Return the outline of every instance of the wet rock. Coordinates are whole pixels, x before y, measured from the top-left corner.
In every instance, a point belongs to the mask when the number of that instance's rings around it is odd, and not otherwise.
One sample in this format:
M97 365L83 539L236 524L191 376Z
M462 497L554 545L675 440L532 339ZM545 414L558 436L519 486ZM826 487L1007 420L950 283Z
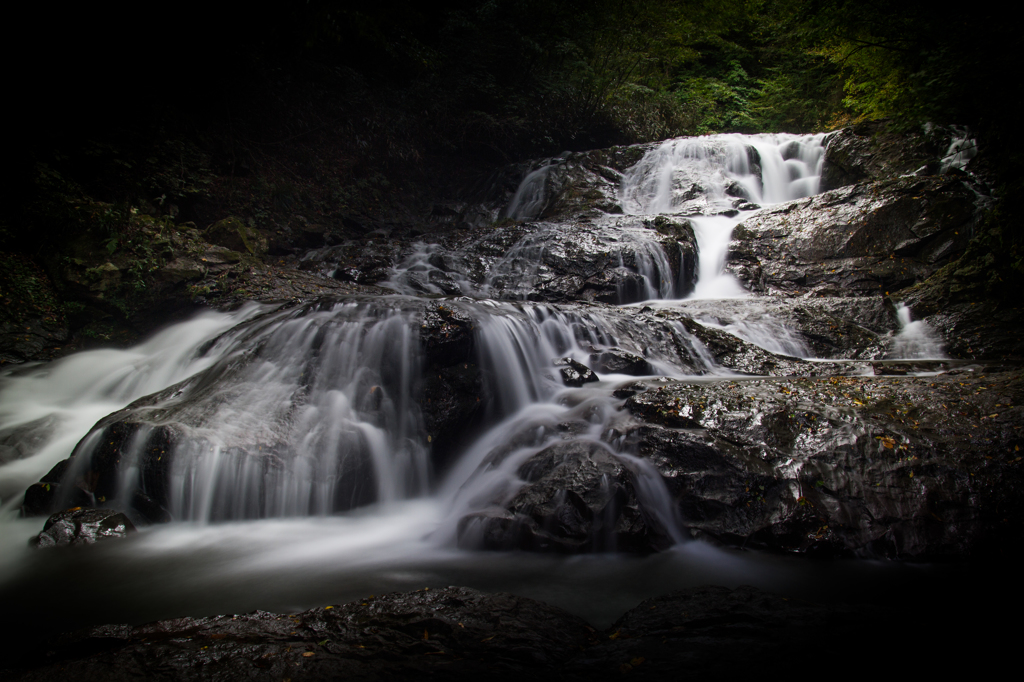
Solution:
M638 376L650 375L656 373L653 367L645 358L618 348L610 348L590 355L590 364L600 373L624 374Z
M705 301L687 301L675 306L701 324L723 328L731 333L778 347L782 352L802 357L845 359L868 359L879 357L884 353L886 338L900 329L899 321L892 300L880 296L858 297L762 298L758 299Z
M358 283L380 282L409 294L484 294L493 298L560 302L583 301L626 303L659 296L684 296L694 289L697 272L697 248L692 226L685 220L661 217L648 222L632 217L574 221L505 224L424 236L427 241L400 247L396 244L347 244L307 253L300 267Z
M6 679L19 682L55 679L77 681L134 679L160 672L179 680L211 676L219 680L411 680L522 680L526 674L580 682L626 675L631 679L662 680L678 676L679 671L709 679L733 677L737 669L785 673L807 656L832 660L856 651L870 651L880 641L898 641L909 652L885 663L887 670L914 674L950 671L950 649L1013 651L1010 636L993 623L994 606L970 609L952 607L948 599L931 609L864 602L853 604L819 603L743 585L733 589L708 584L645 599L601 633L567 612L534 600L505 593L485 594L469 588L449 587L373 596L351 603L284 615L258 611L242 615L171 619L140 625L102 625L56 636L27 638L0 665ZM877 656L859 656L843 662L844 672L870 673L878 667Z
M474 323L470 316L455 306L440 304L428 306L422 316L420 326L420 338L426 353L426 361L431 365L448 366L473 359L473 335Z
M58 419L53 414L29 422L10 427L0 428L0 464L6 464L33 454L48 438L49 434L58 423Z
M568 386L579 387L586 383L599 381L597 375L588 367L570 358L560 358L553 361L554 366L559 367L559 372L562 378L563 383Z
M88 507L96 503L94 497L78 486L69 486L62 489L61 484L72 460L66 459L59 462L38 482L31 485L26 491L20 514L25 517L50 515L62 506L71 507ZM58 490L62 495L58 498Z
M506 513L486 512L467 516L460 521L460 544L494 550L525 549L533 551L571 553L602 551L649 552L671 545L667 532L642 509L635 492L635 474L603 445L582 441L567 441L545 448L520 466L519 475L527 482L505 506Z
M803 294L826 285L836 294L850 296L878 295L906 288L928 277L965 249L975 217L975 194L957 179L907 177L873 183L853 185L763 210L736 226L726 266L750 291L791 296Z
M441 469L451 463L468 435L474 433L482 421L488 401L488 395L479 366L473 362L463 362L444 367L436 367L427 371L419 404L422 412L424 425L432 450L431 461Z
M525 234L498 258L480 262L465 274L471 278L474 272L485 274L493 295L503 298L557 301L594 300L611 303L629 303L660 295L691 291L696 274L696 243L690 226L685 223L674 227L682 236L677 238L660 234L633 217L595 223L546 223L526 226ZM459 248L467 263L478 246L469 244Z
M559 667L594 639L594 630L582 620L562 610L534 600L505 593L485 594L468 588L450 587L383 595L347 604L282 615L259 611L243 615L172 619L136 626L103 626L86 629L46 642L56 659L38 656L12 678L24 681L50 679L59 674L66 679L116 681L148 677L157 669L179 680L211 676L223 680L282 679L423 680L437 676L455 680L514 679Z
M616 196L623 172L640 160L651 145L634 145L629 147L621 147L565 154L542 162L522 172L522 177L531 172L535 173L537 186L531 190L528 204L523 202L513 205L515 197L511 196L502 214L519 219L541 219L548 220L606 213L623 213Z
M971 250L960 259L945 266L926 281L899 293L899 299L912 310L914 319L924 319L932 330L942 337L946 351L951 357L971 359L978 358L1024 359L1024 337L1018 332L1024 320L1016 295L1016 289L1000 277L993 254Z
M617 398L623 399L631 397L640 392L647 390L647 385L642 382L635 382L629 384L621 385L613 390L613 395Z
M72 508L52 515L46 522L42 531L30 540L30 546L41 548L45 547L94 544L100 541L126 537L129 532L135 531L135 526L123 513L108 509L92 509Z
M371 450L379 445L364 436L362 425L378 427L403 423L404 432L391 446L434 455L436 465L444 467L454 447L476 426L486 404L483 383L474 352L472 319L458 307L425 301L397 301L394 308L345 304L327 299L258 317L236 331L250 339L244 352L231 356L188 379L143 398L101 420L77 446L71 458L26 492L25 515L46 514L66 506L118 504L142 522L164 522L174 515L218 519L265 517L268 504L296 504L304 514L312 504L327 513L361 506L377 500L379 472ZM274 491L282 489L284 479L317 488L310 499L273 503ZM254 401L254 382L276 397L254 409L236 410L232 401ZM345 375L349 353L381 356L355 375ZM191 475L197 468L216 465L220 472L208 489L207 477ZM253 379L260 366L274 368L271 381ZM121 500L127 474L131 497ZM344 400L334 399L343 378ZM330 482L314 487L313 480ZM302 463L314 460L312 469Z
M1017 497L1024 485L1019 456L1024 385L1018 372L979 376L971 372L927 378L851 377L758 380L704 385L672 384L637 394L626 401L626 408L644 422L627 434L637 451L661 471L691 532L748 547L924 560L998 552L1001 540L1010 519L1019 518Z
M939 160L949 144L951 131L936 129L930 134L915 131L901 132L891 131L888 121L869 121L845 128L829 135L827 139L821 175L820 190L826 191L861 182L891 179L912 173L937 174L939 170Z

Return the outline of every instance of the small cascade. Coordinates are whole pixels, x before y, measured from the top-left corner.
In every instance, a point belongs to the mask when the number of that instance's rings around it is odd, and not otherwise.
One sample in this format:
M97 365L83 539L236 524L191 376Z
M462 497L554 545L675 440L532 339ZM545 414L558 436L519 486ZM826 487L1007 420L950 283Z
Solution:
M533 220L539 218L547 206L549 198L547 188L548 180L552 170L561 159L552 159L547 161L540 167L529 172L521 182L506 208L502 213L503 217L518 220Z
M900 304L897 308L897 314L901 327L898 333L893 337L890 350L886 356L890 359L926 359L930 360L947 359L941 339L923 320L913 320L910 309L905 304Z
M127 426L135 429L122 450L124 477L118 488L123 499L130 499L136 489L144 495L167 497L170 515L178 519L209 520L320 515L377 501L400 499L425 492L429 477L429 463L416 394L423 370L417 323L412 312L395 305L346 303L274 314L236 332L217 362L200 376L128 417ZM91 447L85 442L76 455L79 467L102 453L103 437ZM159 464L165 454L173 464L169 470Z
M417 242L412 245L412 251L398 264L391 268L391 275L388 280L379 283L380 286L392 289L401 294L408 295L469 295L475 291L473 285L457 273L444 266L444 250L437 244L427 244L423 242Z
M945 154L941 160L940 173L944 174L953 169L963 171L967 165L977 154L978 149L976 141L967 130L956 130L956 131Z
M504 436L485 435L470 449L479 456L462 456L448 480L472 480L484 457L516 429L548 433L532 454L551 444L559 431L554 425L576 418L592 425L581 435L617 457L621 451L600 439L615 419L622 419L607 388L567 388L558 363L566 359L600 368L594 379L633 380L638 371L678 377L680 357L672 353L642 357L661 332L631 330L627 339L617 331L627 317L562 309L556 306L463 300L433 309L415 300L398 297L376 301L319 304L259 316L219 336L204 363L186 365L201 370L173 387L97 426L78 446L68 475L79 479L102 464L116 446L118 481L98 484L90 504L152 506L158 499L173 519L206 522L239 519L321 516L366 505L423 497L434 488L431 438L424 426L424 373L428 360L419 334L426 316L442 310L473 323L473 342L488 402L481 419ZM684 327L668 325L677 347L689 348L710 370L715 362ZM631 359L634 367L624 376L596 361L609 351ZM174 375L152 358L165 377L149 388L163 388ZM49 461L31 475L37 477L55 462ZM77 500L66 496L61 503L71 507Z
M261 314L266 308L251 304L231 314L205 313L187 322L172 326L145 342L127 350L99 350L83 352L43 365L31 365L0 375L0 442L17 441L32 444L21 452L9 452L0 461L0 500L4 512L8 513L20 506L25 488L41 477L68 454L98 420L138 399L166 388L211 367L228 353L238 326Z
M688 216L696 236L700 252L700 270L694 298L730 298L746 296L746 292L732 277L723 273L732 231L746 213L764 206L817 194L824 155L823 135L770 135L748 136L731 134L669 140L649 152L623 178L619 198L624 211L634 214L678 214Z
M619 401L597 382L577 387L565 386L554 360L567 357L581 363L592 363L595 353L624 341L615 335L614 322L595 314L581 314L543 305L521 307L508 304L490 304L493 314L473 316L480 322L477 338L478 351L493 400L496 422L467 449L441 486L441 498L452 500L447 519L438 530L438 538L449 544L460 537L462 545L477 546L472 521L467 531L465 520L476 514L487 514L510 502L525 484L524 471L539 455L564 445L570 435L573 444L589 446L627 468L639 499L662 531L677 542L681 540L678 522L663 480L650 463L631 454L622 439L608 438L627 417L619 409ZM649 367L657 373L676 374L668 359L651 359ZM592 539L595 546L607 551L614 551L614 533ZM622 381L636 378L608 373L600 378ZM683 337L693 338L683 330Z

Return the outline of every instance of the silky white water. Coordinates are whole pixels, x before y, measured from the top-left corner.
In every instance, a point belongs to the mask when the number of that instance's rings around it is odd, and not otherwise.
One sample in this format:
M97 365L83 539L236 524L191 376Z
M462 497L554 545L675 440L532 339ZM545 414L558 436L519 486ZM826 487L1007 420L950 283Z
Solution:
M726 376L704 344L676 321L656 330L628 328L622 317L594 308L518 302L537 278L545 252L555 248L555 232L541 224L492 265L481 281L453 275L438 246L421 242L393 268L388 284L396 296L283 309L252 305L231 313L207 313L171 327L132 349L83 352L51 363L4 370L0 382L0 576L16 592L46 576L63 581L83 565L64 558L45 561L26 547L41 520L16 518L25 489L78 447L76 467L88 461L106 433L96 422L141 398L177 386L139 413L151 421L127 446L115 505L147 490L140 474L147 446L177 428L169 495L172 524L147 528L124 543L92 548L84 564L91 575L122 574L97 578L96 594L113 600L121 588L153 603L123 617L139 619L265 608L299 608L387 590L453 583L507 589L609 620L641 598L693 583L747 583L779 589L789 586L794 567L779 560L739 555L688 542L659 473L613 436L628 418L611 392L638 377L598 372L598 382L566 387L553 360L568 358L587 365L593 353L617 348L644 358L657 377ZM725 268L731 234L739 220L765 206L817 193L824 136L722 136L666 141L625 174L618 196L628 217L664 214L688 219L698 240L700 269L691 302L750 297ZM637 496L676 547L658 558L630 559L611 555L570 559L485 554L459 549L459 521L470 514L497 510L525 484L518 472L523 462L562 440L568 427L574 437L618 459L636 482ZM471 433L446 465L436 468L418 397L427 360L418 337L425 296L467 295L445 303L472 322L473 342L488 396L479 432ZM616 236L621 267L640 274L645 304L673 306L681 279L650 230L624 226ZM767 315L734 310L693 318L774 352L806 357L812 354L791 329ZM554 160L526 176L504 214L522 220L537 218L548 200L545 185L558 160ZM907 315L891 353L901 357L942 357L933 335ZM613 217L601 230L617 229ZM488 298L500 288L503 301ZM622 586L631 576L641 584ZM155 588L146 576L160 576Z
M763 135L751 136L731 134L669 140L650 152L624 176L620 191L620 201L625 211L635 214L679 214L688 216L698 242L700 258L700 271L694 298L735 298L749 295L735 279L723 271L733 228L749 213L762 207L817 194L824 155L823 134L802 136L786 135Z

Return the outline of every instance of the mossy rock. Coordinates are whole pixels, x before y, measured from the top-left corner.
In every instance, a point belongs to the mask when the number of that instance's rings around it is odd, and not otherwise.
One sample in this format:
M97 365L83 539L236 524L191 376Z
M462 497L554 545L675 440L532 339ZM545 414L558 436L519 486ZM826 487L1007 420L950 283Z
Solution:
M258 258L264 257L268 249L267 239L256 229L245 225L242 221L235 217L229 217L214 223L204 232L203 237L212 244L225 247L230 250L250 254Z

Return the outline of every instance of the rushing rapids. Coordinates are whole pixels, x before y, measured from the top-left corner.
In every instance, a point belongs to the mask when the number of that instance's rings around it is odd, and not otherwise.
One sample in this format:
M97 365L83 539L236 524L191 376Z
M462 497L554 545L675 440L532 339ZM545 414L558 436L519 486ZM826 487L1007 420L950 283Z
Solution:
M926 525L934 510L909 506L872 488L923 456L923 441L903 426L900 406L918 395L884 374L931 373L950 367L938 335L885 295L897 253L920 258L902 269L935 270L951 252L939 242L957 226L922 229L879 256L863 248L854 217L836 227L846 241L822 247L816 235L819 202L847 200L849 188L819 195L827 137L721 135L648 145L625 161L566 154L527 169L517 189L500 204L476 208L490 223L393 248L388 260L345 261L348 247L310 252L305 262L327 276L361 281L373 266L375 283L394 293L287 305L252 305L179 323L131 350L89 351L47 364L20 367L0 377L0 492L6 545L24 545L29 516L74 506L118 508L145 529L136 543L141 553L156 552L175 565L187 565L190 551L235 565L248 551L227 537L238 534L252 544L253 575L273 575L274 548L331 562L355 552L342 569L369 586L369 574L429 561L494 571L493 561L470 551L520 549L564 553L657 551L750 581L751 573L691 538L756 547L894 557L956 554L961 540ZM775 244L800 238L822 251L812 274L786 275ZM956 465L944 462L914 483L967 494L948 481ZM893 187L918 201L928 179L900 178ZM872 421L870 395L893 406L882 428ZM4 569L15 574L26 549L18 549ZM291 587L274 599L309 601ZM916 421L937 424L942 415L921 412ZM829 453L839 453L847 464L830 469ZM957 443L936 451L953 461ZM962 527L985 520L963 512ZM904 455L878 469L879 456ZM845 292L840 275L859 283ZM962 192L941 182L936 192Z

